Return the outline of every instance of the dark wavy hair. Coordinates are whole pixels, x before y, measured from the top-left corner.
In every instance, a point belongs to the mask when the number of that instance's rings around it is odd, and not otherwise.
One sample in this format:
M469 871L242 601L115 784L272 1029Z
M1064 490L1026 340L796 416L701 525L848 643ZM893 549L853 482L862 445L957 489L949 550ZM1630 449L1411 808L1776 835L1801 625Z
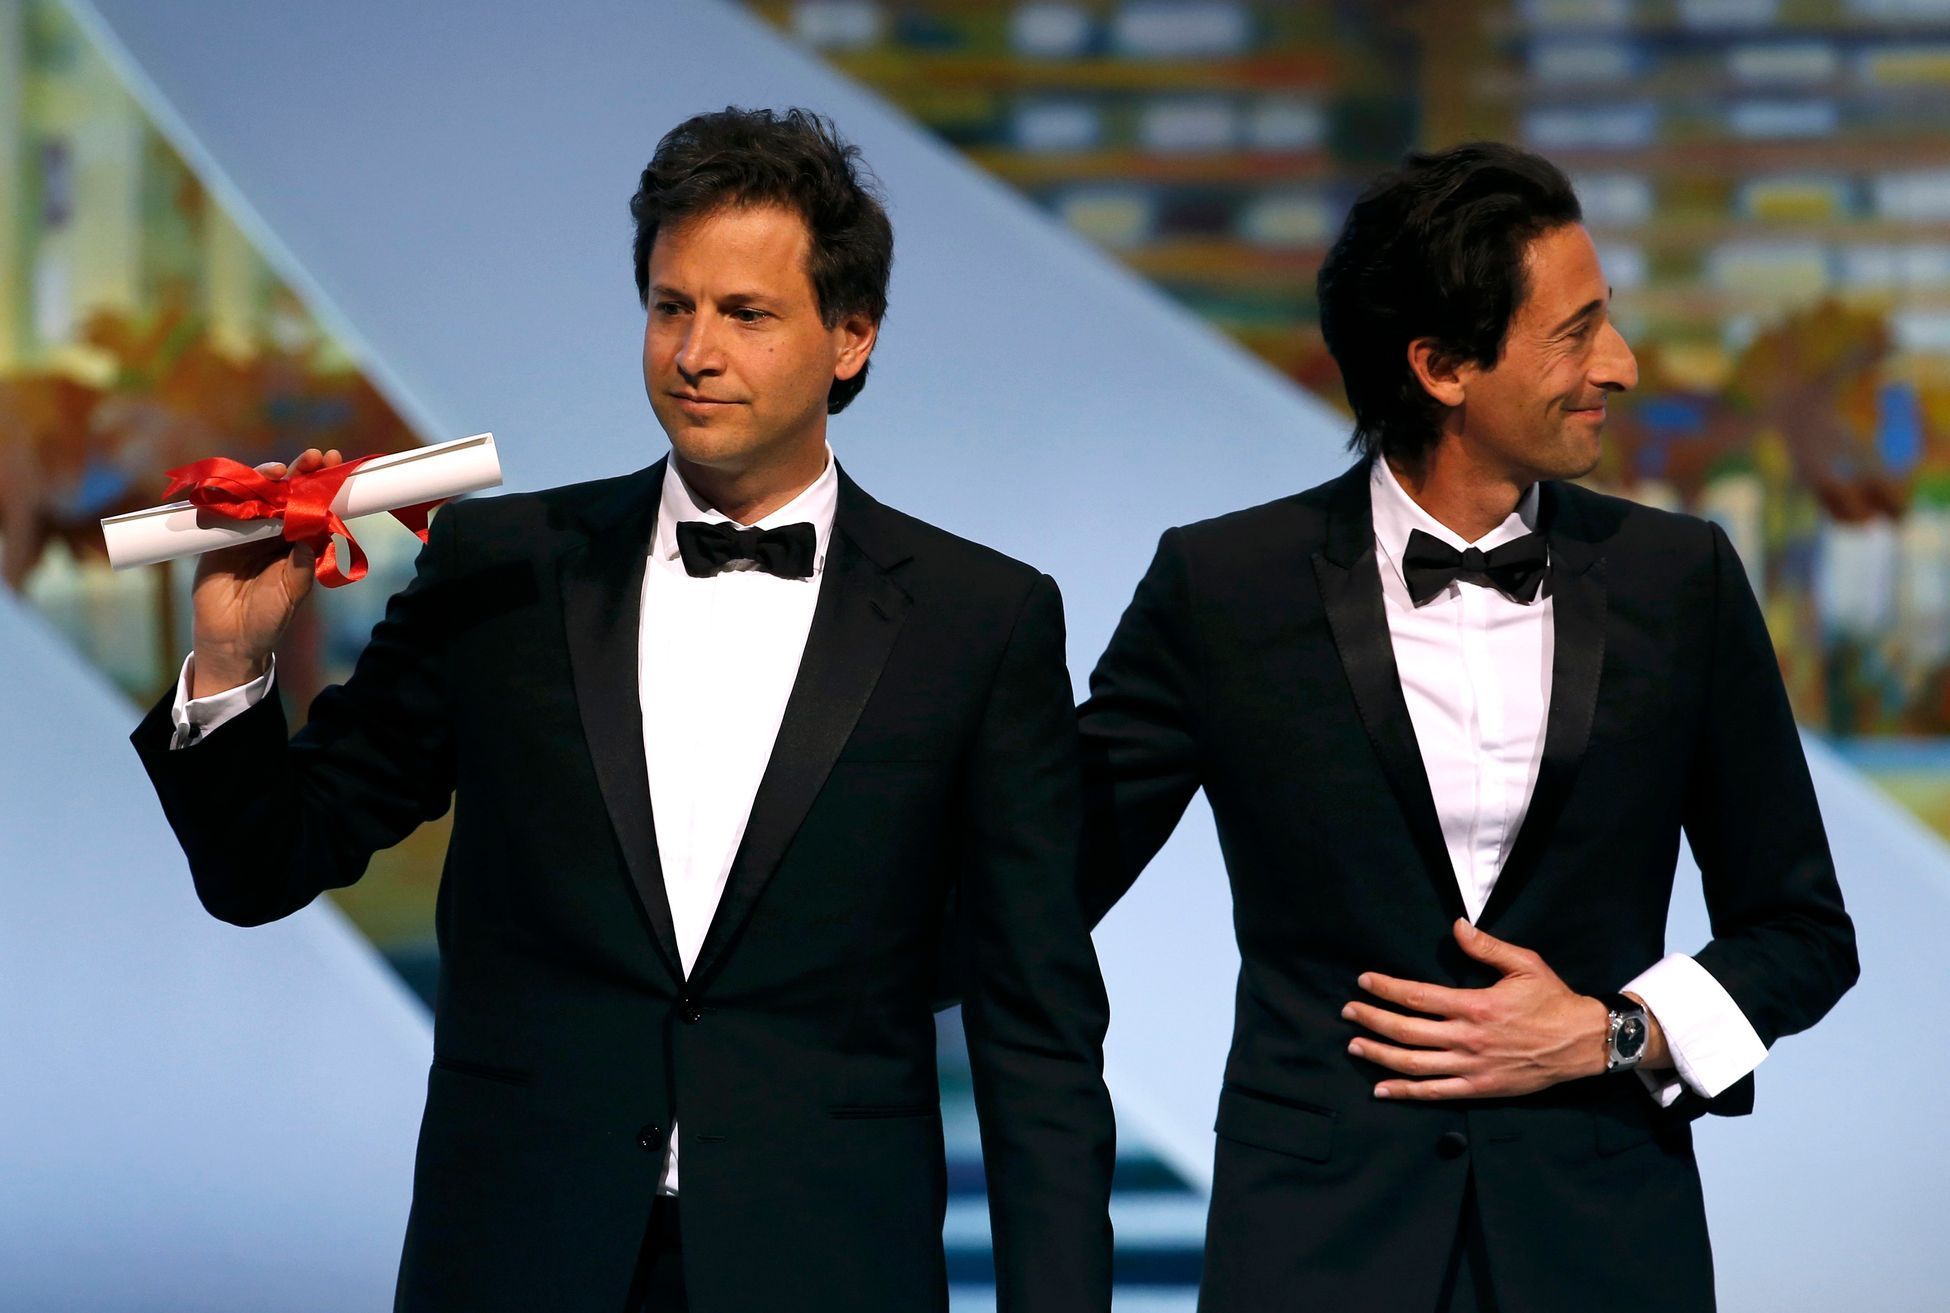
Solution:
M1411 153L1400 167L1378 178L1359 195L1317 278L1317 292L1323 336L1338 365L1356 425L1348 446L1370 456L1379 452L1412 465L1418 463L1437 440L1442 407L1421 385L1408 364L1407 345L1419 338L1432 338L1446 363L1493 367L1501 357L1509 324L1529 293L1524 262L1529 243L1545 233L1582 220L1581 207L1565 174L1544 158L1505 144L1475 141L1437 153Z
M844 141L827 117L797 107L781 111L729 107L722 111L695 115L662 137L629 204L635 227L633 255L639 300L647 304L649 255L661 226L732 207L779 204L802 216L810 234L809 274L822 320L830 329L849 315L864 314L877 326L885 314L893 250L892 228L877 193L877 184L856 146ZM832 382L827 413L838 413L863 389L869 369L865 363L854 378Z

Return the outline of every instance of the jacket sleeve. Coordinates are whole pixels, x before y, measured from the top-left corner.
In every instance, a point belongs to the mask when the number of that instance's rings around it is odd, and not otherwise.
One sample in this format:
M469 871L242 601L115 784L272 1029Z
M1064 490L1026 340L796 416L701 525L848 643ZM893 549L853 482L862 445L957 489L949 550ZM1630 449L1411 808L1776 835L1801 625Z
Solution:
M1713 600L1710 628L1710 677L1688 779L1683 824L1702 876L1713 937L1695 958L1727 991L1764 1045L1811 1026L1834 1005L1860 974L1853 927L1844 906L1809 772L1765 623L1734 549L1720 528L1711 527ZM1753 1097L1748 1079L1715 1100L1714 1111L1744 1111Z
M1115 1138L1110 1099L1102 1077L1102 1046L1109 1018L1104 987L1074 887L1082 832L1077 741L1060 598L1053 581L1042 575L1027 592L992 684L967 770L960 835L958 966L965 989L964 1020L986 1166L1000 1313L1108 1313L1112 1241L1108 1207Z
M1189 590L1180 530L1164 533L1155 556L1091 676L1089 698L1078 712L1084 749L1088 828L1082 883L1085 911L1093 927L1129 888L1169 837L1201 783L1194 695L1195 677L1189 642Z
M189 862L200 900L212 915L237 925L257 925L279 919L307 905L324 889L350 885L362 875L373 852L396 843L423 822L446 812L455 781L441 623L443 575L454 555L455 506L435 516L412 582L391 600L346 684L326 689L312 704L308 725L289 741L281 695L266 697L192 746L171 750L171 696L165 695L130 736Z

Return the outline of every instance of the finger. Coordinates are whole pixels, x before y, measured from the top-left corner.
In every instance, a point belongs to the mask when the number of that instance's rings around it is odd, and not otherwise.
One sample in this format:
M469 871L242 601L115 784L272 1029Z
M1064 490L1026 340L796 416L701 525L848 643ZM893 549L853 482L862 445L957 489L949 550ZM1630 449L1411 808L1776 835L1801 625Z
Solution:
M307 448L292 465L293 473L304 474L314 472L324 464L324 455L318 448Z
M343 457L339 449L331 449L325 452L322 463L325 468L337 465L343 462Z
M1495 968L1506 975L1529 971L1535 967L1538 958L1531 951L1506 942L1474 926L1465 919L1458 918L1453 926L1454 935L1459 945L1466 954Z
M1430 1080L1391 1080L1378 1083L1374 1090L1375 1098L1409 1101L1436 1101L1462 1098L1481 1097L1482 1093L1465 1077L1446 1077Z
M1421 982L1407 981L1370 971L1357 978L1357 985L1366 992L1414 1012L1443 1017L1465 1017L1479 991L1458 989Z
M1422 1048L1458 1048L1459 1028L1454 1023L1433 1021L1409 1016L1363 1003L1351 1002L1341 1012L1342 1017L1388 1039Z
M1416 1076L1454 1076L1472 1068L1473 1060L1469 1056L1448 1050L1404 1048L1370 1039L1357 1038L1349 1042L1348 1050L1353 1056L1405 1075Z
M287 472L287 466L281 462L272 461L263 463L255 467L258 472L270 478L277 479L283 479Z

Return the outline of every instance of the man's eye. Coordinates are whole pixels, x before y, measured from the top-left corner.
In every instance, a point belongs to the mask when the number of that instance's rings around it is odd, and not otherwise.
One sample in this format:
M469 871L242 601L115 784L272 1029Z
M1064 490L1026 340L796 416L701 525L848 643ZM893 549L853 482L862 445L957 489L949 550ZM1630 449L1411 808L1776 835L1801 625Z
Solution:
M684 308L681 304L670 301L661 301L655 304L655 311L661 315L671 315L682 313Z
M732 315L739 322L747 324L755 324L767 317L765 312L749 307L744 307L733 311Z

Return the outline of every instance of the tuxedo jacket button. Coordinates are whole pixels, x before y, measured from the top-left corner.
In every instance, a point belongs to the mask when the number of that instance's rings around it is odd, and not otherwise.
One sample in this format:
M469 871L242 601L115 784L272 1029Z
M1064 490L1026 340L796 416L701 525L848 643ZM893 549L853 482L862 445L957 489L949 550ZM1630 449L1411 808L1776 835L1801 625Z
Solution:
M660 1152L665 1148L665 1134L663 1128L653 1123L641 1128L637 1136L637 1143L642 1150L653 1153Z
M695 1024L703 1018L703 1011L691 1000L686 998L679 1001L679 1012L682 1019L686 1024Z
M1436 1142L1436 1150L1439 1156L1445 1159L1454 1159L1463 1155L1469 1147L1468 1137L1460 1131L1450 1130L1438 1136Z

